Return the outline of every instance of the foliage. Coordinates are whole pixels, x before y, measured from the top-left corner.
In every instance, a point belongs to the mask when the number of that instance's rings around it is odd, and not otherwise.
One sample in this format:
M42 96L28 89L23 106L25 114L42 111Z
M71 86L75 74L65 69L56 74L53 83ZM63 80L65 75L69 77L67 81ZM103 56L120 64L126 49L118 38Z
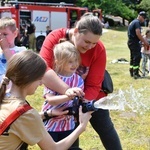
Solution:
M136 8L137 4L138 4L143 0L122 0L124 4L125 3L128 7L133 8L137 9Z
M139 3L138 8L140 8L147 11L148 13L149 18L150 16L150 2L146 0L142 0L140 4Z
M87 0L89 1L85 0L80 0L82 1L77 1L77 5L80 6L88 6L89 10L98 9L102 9L104 17L106 14L109 15L120 16L125 19L130 20L130 18L135 18L135 14L136 15L133 10L129 8L126 4L121 1L123 0Z
M30 0L30 2L40 2L53 3L58 3L62 2L71 3L76 3L76 0L61 0L63 1L57 0ZM29 0L28 0L20 0L18 1L29 2Z

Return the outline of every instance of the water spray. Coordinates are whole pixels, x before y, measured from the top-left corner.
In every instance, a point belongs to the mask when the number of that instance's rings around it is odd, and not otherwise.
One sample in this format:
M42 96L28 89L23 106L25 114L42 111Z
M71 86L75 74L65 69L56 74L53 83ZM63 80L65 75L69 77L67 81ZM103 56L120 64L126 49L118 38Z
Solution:
M146 105L143 100L144 98L143 94L140 93L146 89L140 89L136 90L131 86L129 90L119 90L118 93L114 93L110 94L107 96L95 101L95 100L87 102L84 102L83 99L76 96L73 101L73 106L69 108L66 109L69 110L69 114L72 115L76 114L80 105L82 106L82 112L84 113L90 111L96 111L99 109L109 110L124 111L130 111L142 114L143 113L146 111L150 110L150 108L147 103Z

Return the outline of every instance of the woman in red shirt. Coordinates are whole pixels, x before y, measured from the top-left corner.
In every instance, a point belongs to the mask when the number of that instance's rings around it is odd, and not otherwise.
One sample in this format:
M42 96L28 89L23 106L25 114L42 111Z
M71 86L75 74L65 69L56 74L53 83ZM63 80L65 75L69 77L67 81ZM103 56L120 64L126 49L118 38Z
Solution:
M102 33L102 26L100 20L96 17L90 14L86 14L76 23L75 27L71 29L67 29L63 28L52 31L46 38L41 49L40 54L44 59L46 61L49 68L52 68L53 64L53 47L58 44L60 39L67 38L70 42L74 44L77 49L80 53L81 57L81 62L80 66L78 70L78 74L82 76L84 79L85 84L84 85L85 89L84 90L85 95L84 96L84 100L90 101L93 100L97 100L107 95L106 93L101 90L102 82L104 78L104 74L106 65L106 52L105 48L103 44L99 39ZM94 112L90 121L91 124L100 137L102 142L104 146L107 150L122 150L119 138L116 132L112 122L110 118L109 111L100 109ZM51 69L49 69L46 73L43 81L46 86L61 93L65 93L68 87L65 83L62 83Z

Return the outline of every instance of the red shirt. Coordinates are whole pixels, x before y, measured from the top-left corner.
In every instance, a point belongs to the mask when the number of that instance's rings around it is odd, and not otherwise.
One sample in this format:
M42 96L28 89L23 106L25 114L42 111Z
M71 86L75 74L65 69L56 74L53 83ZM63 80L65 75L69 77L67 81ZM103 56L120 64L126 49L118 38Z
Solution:
M104 73L106 65L106 51L104 46L102 42L100 41L99 40L95 47L89 50L85 53L80 53L81 59L82 60L81 63L82 67L89 67L89 72L85 80L83 81L85 82L84 84L85 90L84 88L85 95L85 99L92 100L96 100L105 96L107 95L103 92L100 92L101 88L101 85L104 78ZM57 44L59 43L59 39L67 37L66 36L66 28L60 28L62 29L57 29L51 32L46 38L43 44L41 49L40 54L44 59L47 63L48 67L52 68L53 66L53 62L54 58L53 53L53 47Z

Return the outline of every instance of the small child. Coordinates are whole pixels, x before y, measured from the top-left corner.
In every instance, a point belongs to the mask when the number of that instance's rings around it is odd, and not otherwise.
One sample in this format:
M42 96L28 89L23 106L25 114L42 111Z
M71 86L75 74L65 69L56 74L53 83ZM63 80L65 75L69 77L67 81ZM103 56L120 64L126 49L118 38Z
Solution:
M142 67L143 77L144 75L145 77L147 70L149 74L150 72L150 46L146 47L143 46L141 49L142 57ZM150 45L150 29L147 29L145 33L144 39L148 41ZM148 63L148 70L146 69L147 65L147 61Z
M75 48L73 44L67 41L55 45L54 50L54 59L55 63L54 68L55 71L62 80L71 87L78 87L82 89L84 88L84 83L82 78L77 74L76 73L77 68L79 67L80 61L80 55L78 51ZM72 133L75 128L75 119L73 115L63 115L59 116L56 116L48 120L44 121L44 126L45 124L46 129L52 137L53 137L54 141L59 141L67 136ZM51 110L51 116L54 116L52 112L56 109L65 109L71 106L72 106L72 101L73 97L69 97L65 95L62 95L56 92L51 90L46 87L44 91L44 96L45 100L44 104L42 108L42 111L47 112L45 111Z
M3 75L4 77L5 71L6 73L7 59L8 61L10 57L14 54L21 51L26 50L26 47L22 46L22 47L15 46L15 38L16 38L18 34L18 30L16 26L16 21L13 19L8 17L4 17L0 19L0 80L1 82Z

